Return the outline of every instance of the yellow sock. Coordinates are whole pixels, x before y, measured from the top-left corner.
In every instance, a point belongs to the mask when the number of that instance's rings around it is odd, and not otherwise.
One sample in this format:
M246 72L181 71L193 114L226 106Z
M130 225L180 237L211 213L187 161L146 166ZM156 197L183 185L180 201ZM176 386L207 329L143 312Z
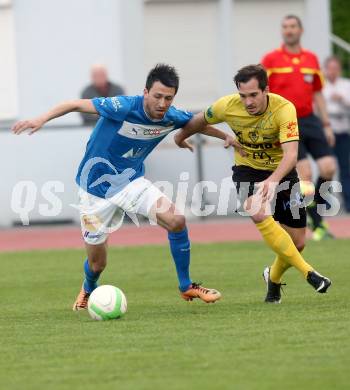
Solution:
M303 273L304 277L306 278L309 271L312 271L313 269L303 258L295 246L291 238L287 232L270 216L263 221L256 224L257 227L261 233L265 241L268 245L276 254L280 256L283 261L291 266L293 266Z
M291 267L291 265L287 263L278 255L277 256L274 262L270 268L270 278L272 282L277 283L281 283L281 279L286 270Z

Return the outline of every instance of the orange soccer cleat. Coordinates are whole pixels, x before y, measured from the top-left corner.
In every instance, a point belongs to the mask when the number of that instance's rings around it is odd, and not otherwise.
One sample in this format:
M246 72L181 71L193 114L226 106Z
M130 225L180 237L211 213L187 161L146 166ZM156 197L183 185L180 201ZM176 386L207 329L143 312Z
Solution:
M196 298L198 298L202 300L207 303L213 303L220 299L222 294L218 291L214 289L209 289L204 287L199 284L201 283L192 283L188 290L184 292L180 292L181 297L187 301L191 301Z
M82 287L74 303L73 307L73 311L77 311L87 309L88 303L88 301L90 294L84 290L84 287Z

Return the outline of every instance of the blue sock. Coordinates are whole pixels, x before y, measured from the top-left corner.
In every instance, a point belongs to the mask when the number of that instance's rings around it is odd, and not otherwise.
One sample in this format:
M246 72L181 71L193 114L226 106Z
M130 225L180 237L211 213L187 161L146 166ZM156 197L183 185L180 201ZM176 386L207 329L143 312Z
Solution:
M97 286L97 280L99 279L100 273L101 272L93 272L90 267L87 258L84 264L84 266L85 278L83 287L86 292L91 293Z
M177 274L179 282L179 288L181 291L185 291L188 289L192 282L189 275L190 255L190 240L189 242L187 227L183 231L179 232L168 232L168 237L170 245L171 252L175 263Z

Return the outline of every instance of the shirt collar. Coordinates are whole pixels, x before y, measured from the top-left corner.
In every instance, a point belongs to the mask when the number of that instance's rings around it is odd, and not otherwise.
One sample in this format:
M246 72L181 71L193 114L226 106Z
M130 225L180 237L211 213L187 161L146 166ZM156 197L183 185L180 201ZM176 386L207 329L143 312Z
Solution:
M287 50L285 45L283 44L282 44L280 49L281 51L289 56L293 57L294 56L299 56L303 54L304 54L304 50L301 46L300 52L298 53L292 53Z

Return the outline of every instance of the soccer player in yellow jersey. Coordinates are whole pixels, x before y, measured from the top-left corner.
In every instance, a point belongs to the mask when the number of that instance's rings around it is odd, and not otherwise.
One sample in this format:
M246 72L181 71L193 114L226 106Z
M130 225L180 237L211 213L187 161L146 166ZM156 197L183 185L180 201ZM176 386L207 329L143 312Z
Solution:
M265 269L263 275L267 285L267 294L264 302L281 303L281 276L291 265L298 269L318 293L325 293L331 284L330 279L321 275L309 264L305 261L300 253L305 246L306 220L306 212L300 192L299 181L295 167L297 160L299 135L295 106L279 95L269 93L267 73L261 65L249 65L239 70L234 79L239 93L220 98L204 112L197 114L194 119L193 126L176 134L175 141L180 147L188 147L186 139L206 125L226 122L235 134L240 144L239 153L236 153L232 176L240 200L244 209L252 219L266 243L277 254L273 264Z

